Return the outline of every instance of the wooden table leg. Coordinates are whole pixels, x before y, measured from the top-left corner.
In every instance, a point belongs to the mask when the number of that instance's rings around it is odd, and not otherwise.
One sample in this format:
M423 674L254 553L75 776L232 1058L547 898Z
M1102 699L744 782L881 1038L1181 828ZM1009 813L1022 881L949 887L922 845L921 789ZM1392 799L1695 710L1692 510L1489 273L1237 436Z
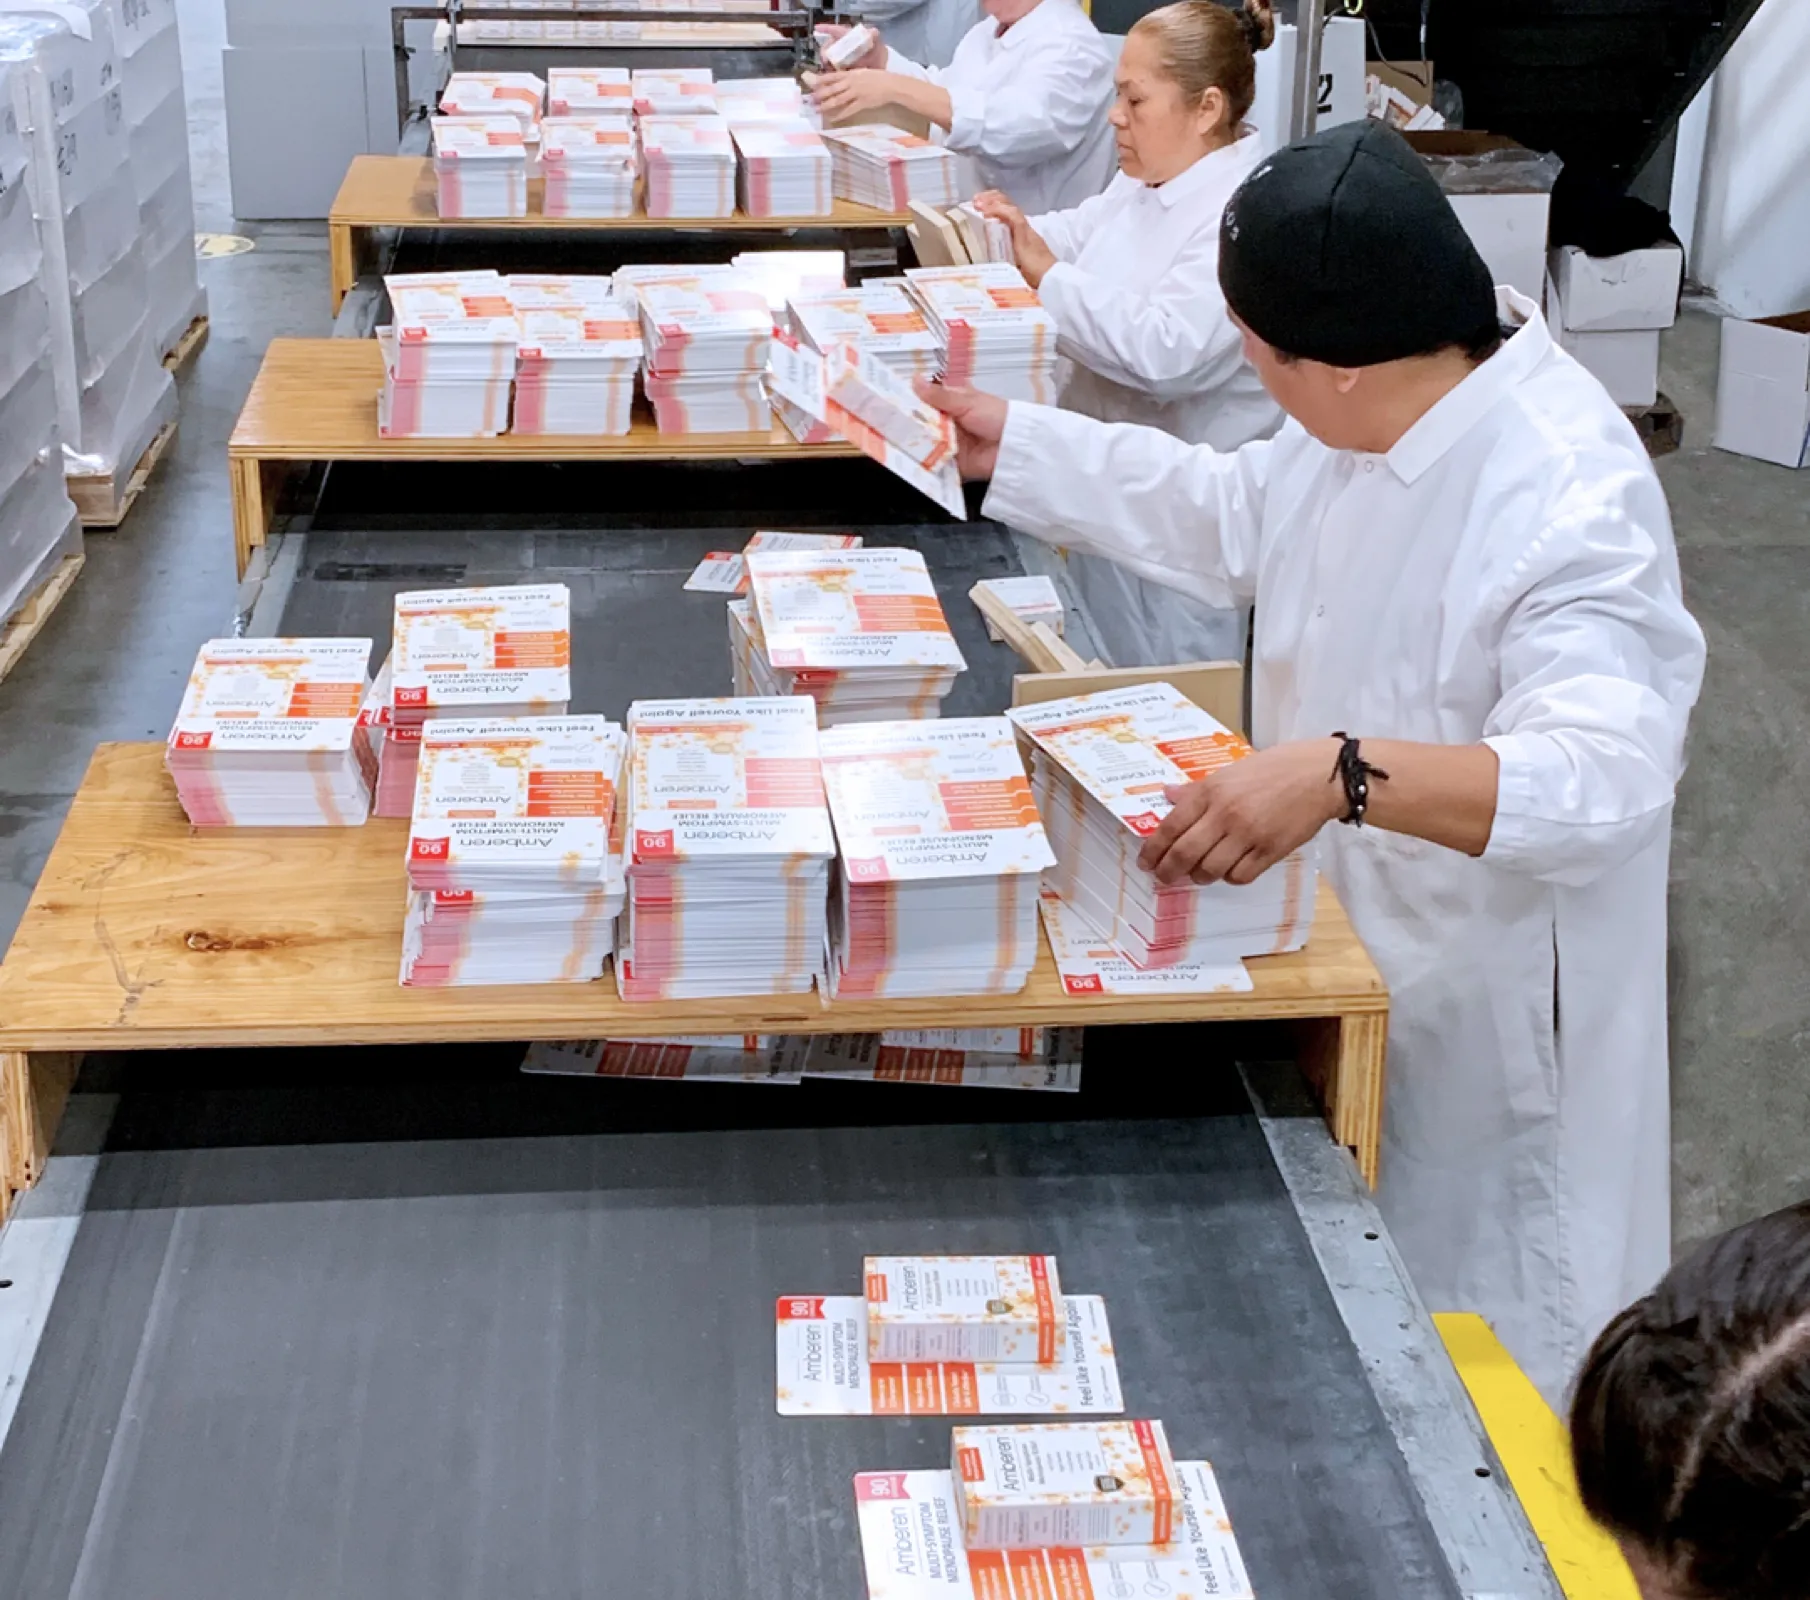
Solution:
M250 562L252 550L266 542L271 522L273 501L267 476L269 465L256 459L234 457L229 460L234 521L235 552L238 577L243 578Z
M0 1051L0 1221L4 1221L16 1195L34 1185L43 1173L79 1061L75 1054Z
M349 224L330 222L329 230L332 312L337 315L347 294L356 281L357 268L355 232Z
M1299 1023L1296 1029L1298 1057L1303 1072L1319 1095L1333 1137L1352 1151L1365 1182L1374 1188L1378 1180L1386 1063L1387 1013L1363 1012Z

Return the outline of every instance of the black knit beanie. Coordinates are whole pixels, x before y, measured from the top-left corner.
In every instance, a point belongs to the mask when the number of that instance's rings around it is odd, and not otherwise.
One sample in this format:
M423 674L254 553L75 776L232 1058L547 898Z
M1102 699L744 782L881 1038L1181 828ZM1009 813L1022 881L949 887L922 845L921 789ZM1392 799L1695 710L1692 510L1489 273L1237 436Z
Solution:
M1491 275L1426 165L1398 133L1375 120L1344 124L1283 148L1261 162L1229 200L1222 219L1218 275L1228 305L1257 336L1284 353L1337 366L1359 367L1481 342L1497 327L1496 300Z

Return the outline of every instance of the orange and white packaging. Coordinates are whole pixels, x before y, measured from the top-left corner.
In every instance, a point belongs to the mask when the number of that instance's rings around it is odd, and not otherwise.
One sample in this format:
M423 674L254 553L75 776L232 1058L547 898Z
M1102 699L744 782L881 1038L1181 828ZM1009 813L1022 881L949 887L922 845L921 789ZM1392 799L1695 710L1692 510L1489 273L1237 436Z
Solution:
M960 199L957 161L952 151L919 135L885 124L871 123L824 130L832 155L835 196L874 208L905 212L913 200L940 206L954 205Z
M450 710L472 715L557 715L570 700L570 595L563 583L404 592L394 602L392 715L398 725L418 725L430 715Z
M861 1297L793 1295L778 1299L776 1321L777 1408L780 1415L1044 1415L1121 1413L1124 1405L1104 1300L1096 1296L1064 1296L1061 1304L1066 1334L1059 1362L1051 1368L985 1361L870 1361L866 1304Z
M606 886L609 875L609 838L624 744L622 730L599 716L546 718L434 718L424 726L407 855L409 882L417 891Z
M825 551L754 551L747 556L751 588L767 655L775 667L820 669L894 667L965 669L966 663L952 635L922 554L891 547Z
M547 109L550 116L569 117L608 113L627 119L632 115L633 99L630 75L627 69L610 67L552 67L547 73Z
M1249 993L1255 985L1242 960L1212 963L1190 962L1147 970L1136 965L1054 891L1046 888L1040 898L1039 911L1065 993L1076 996L1103 995Z
M851 549L863 547L863 536L855 534L821 534L763 530L755 533L740 552L710 552L682 586L689 591L744 595L748 588L745 557L749 551L764 550Z
M1067 1328L1056 1261L1049 1255L1014 1256L870 1256L863 1260L869 1358L875 1361L981 1361L1024 1366L1051 1366L1065 1357Z
M529 152L522 122L508 114L469 117L436 116L431 121L438 216L444 219L526 217Z
M716 88L710 67L663 67L632 70L631 93L635 113L641 117L680 117L712 115L716 112Z
M1204 1461L1178 1461L1181 1526L1176 1540L1163 1546L1093 1545L1006 1551L964 1550L959 1535L959 1507L951 1473L944 1471L862 1473L855 1480L856 1507L869 1600L1102 1600L1154 1595L1164 1600L1253 1600L1253 1591L1213 1469Z
M739 1036L679 1036L581 1041L545 1041L531 1044L521 1067L527 1073L604 1077L795 1085L801 1081L802 1041L795 1036L747 1035Z
M1039 622L1046 623L1060 638L1065 632L1065 608L1052 579L1046 575L1035 575L981 580L977 586L988 591L1001 601L1027 626ZM1001 643L1002 638L991 620L983 614L989 639Z
M545 107L546 82L533 74L514 72L453 72L442 92L439 104L442 113L454 116L510 116L529 129L539 123Z
M952 1430L952 1472L967 1552L1028 1550L1095 1545L1170 1546L1183 1528L1180 1480L1161 1421L1140 1420L958 1427Z
M1074 1093L1081 1087L1083 1029L1011 1029L888 1030L878 1035L812 1035L805 1076L858 1081L1024 1091Z
M840 344L856 344L903 376L933 376L940 368L940 342L920 307L896 284L869 284L853 288L798 296L788 301L788 315L793 331L820 354Z
M739 197L743 211L752 217L829 217L832 207L830 154L818 130L801 118L730 123L739 162Z

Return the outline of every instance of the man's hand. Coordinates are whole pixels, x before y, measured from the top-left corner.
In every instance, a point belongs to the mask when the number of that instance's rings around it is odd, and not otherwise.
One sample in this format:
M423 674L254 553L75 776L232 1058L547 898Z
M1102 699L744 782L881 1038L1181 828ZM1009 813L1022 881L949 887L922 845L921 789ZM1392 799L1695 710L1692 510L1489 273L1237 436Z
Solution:
M1190 785L1171 787L1166 793L1174 808L1140 850L1139 863L1163 884L1226 882L1245 885L1314 837L1325 824L1345 816L1347 799L1336 771L1341 741L1329 738L1281 744L1237 760Z
M839 125L858 115L900 102L900 84L913 81L891 73L864 68L852 68L831 72L819 78L812 89L812 100L827 122Z
M1030 285L1035 288L1058 259L1043 239L1031 226L1023 211L999 190L989 190L976 196L974 204L983 215L1004 222L1011 233L1016 264Z
M1008 403L1002 398L968 388L951 387L919 378L914 380L915 391L924 401L951 418L956 428L959 468L964 479L987 479L993 475L1001 439L1008 415Z

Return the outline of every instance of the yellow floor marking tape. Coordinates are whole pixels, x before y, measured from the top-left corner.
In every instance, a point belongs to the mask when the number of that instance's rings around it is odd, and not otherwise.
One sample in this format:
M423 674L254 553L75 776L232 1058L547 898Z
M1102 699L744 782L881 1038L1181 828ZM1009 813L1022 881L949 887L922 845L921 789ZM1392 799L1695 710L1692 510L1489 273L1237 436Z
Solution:
M1478 1411L1501 1461L1568 1600L1640 1600L1638 1588L1614 1540L1590 1519L1579 1499L1566 1429L1481 1317L1472 1314L1440 1313L1434 1319L1447 1350Z

